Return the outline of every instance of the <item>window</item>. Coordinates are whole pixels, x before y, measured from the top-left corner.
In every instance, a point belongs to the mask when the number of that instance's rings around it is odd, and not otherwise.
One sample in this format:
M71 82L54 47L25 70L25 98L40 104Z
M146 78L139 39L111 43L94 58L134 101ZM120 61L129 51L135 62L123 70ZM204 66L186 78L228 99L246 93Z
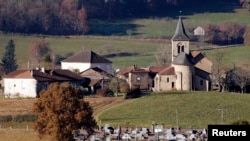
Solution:
M172 88L176 87L175 86L175 83L173 81L172 83Z
M141 76L139 75L137 75L136 78L137 81L141 81Z
M203 86L203 80L200 80L200 85Z
M178 46L178 53L180 53L180 46Z
M169 83L169 77L167 77L167 83Z
M177 51L178 53L183 52L184 52L184 45L181 44L183 43L178 43L177 46Z

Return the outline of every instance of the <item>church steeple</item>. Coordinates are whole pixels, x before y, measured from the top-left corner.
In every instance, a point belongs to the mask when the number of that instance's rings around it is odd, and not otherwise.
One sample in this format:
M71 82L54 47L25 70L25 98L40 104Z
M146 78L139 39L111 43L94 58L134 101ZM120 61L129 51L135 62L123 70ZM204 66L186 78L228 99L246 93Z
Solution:
M174 36L173 35L172 40L177 41L185 41L189 40L189 37L186 33L182 20L181 16L179 16L179 20L177 24Z
M172 63L178 55L182 52L187 53L185 54L189 54L189 41L190 41L189 37L186 33L183 22L182 23L182 19L183 18L179 17L179 20L176 27L175 33L172 38L171 40L172 44Z

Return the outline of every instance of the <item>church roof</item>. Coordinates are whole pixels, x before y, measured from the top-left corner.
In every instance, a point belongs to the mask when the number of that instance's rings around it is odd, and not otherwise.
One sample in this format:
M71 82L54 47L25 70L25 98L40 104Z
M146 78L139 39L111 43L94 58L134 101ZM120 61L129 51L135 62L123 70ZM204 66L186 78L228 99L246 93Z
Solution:
M192 66L193 65L190 60L190 58L185 52L181 52L175 59L175 60L171 63L175 65L179 65Z
M112 62L105 58L100 56L94 52L90 50L84 50L80 52L75 54L72 56L61 61L64 62L71 62L86 63L112 63Z
M170 67L166 68L157 74L162 75L175 75L175 68L173 67Z
M173 35L172 40L174 40L178 41L179 40L184 41L189 40L189 36L187 35L183 24L182 19L183 18L179 17L179 20L177 24L174 36Z

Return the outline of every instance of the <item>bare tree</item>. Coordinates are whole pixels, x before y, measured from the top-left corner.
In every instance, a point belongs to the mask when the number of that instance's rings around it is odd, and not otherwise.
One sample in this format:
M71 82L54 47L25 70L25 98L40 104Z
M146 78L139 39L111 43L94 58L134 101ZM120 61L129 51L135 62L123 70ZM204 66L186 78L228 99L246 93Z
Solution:
M51 50L50 46L48 42L44 40L39 40L32 42L29 46L29 55L30 61L40 67L40 63L43 62L49 63L48 62L50 59L52 63L52 60L50 56L52 51Z
M246 45L250 45L250 26L246 26L246 29L244 35L244 44Z
M248 64L243 64L241 65L236 66L233 70L233 78L232 78L235 84L239 86L241 90L241 93L244 93L245 86L247 85L250 79L249 80L250 74L249 69L250 71L250 65Z
M217 49L215 50L214 51L213 56L212 60L213 58L212 74L213 81L219 85L219 90L220 92L224 92L225 91L226 81L227 64L226 57L225 59L226 54L225 50L221 50Z
M165 45L160 45L160 47L155 54L155 57L158 65L166 65L170 64L171 60L171 47L163 46Z

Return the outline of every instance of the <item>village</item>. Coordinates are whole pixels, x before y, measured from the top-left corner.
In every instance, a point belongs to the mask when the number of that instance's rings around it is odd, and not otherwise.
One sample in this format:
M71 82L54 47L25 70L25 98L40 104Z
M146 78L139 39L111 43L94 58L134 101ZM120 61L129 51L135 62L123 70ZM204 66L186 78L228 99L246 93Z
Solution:
M27 70L18 70L8 73L3 79L4 94L6 98L17 97L39 97L39 92L44 89L47 89L50 83L56 82L60 82L60 83L68 81L78 86L81 86L87 89L90 93L94 93L101 88L103 89L108 87L111 80L114 77L125 80L128 84L130 89L138 88L141 90L153 91L155 92L176 90L181 91L191 90L208 91L212 90L212 78L211 80L212 63L206 56L205 54L199 51L190 51L189 42L190 38L186 33L183 22L181 17L180 17L174 34L171 40L172 42L171 66L151 66L147 68L140 67L139 64L135 64L119 70L120 71L114 71L112 67L112 62L90 50L84 49L61 61L61 69L52 69L48 70L43 67Z

